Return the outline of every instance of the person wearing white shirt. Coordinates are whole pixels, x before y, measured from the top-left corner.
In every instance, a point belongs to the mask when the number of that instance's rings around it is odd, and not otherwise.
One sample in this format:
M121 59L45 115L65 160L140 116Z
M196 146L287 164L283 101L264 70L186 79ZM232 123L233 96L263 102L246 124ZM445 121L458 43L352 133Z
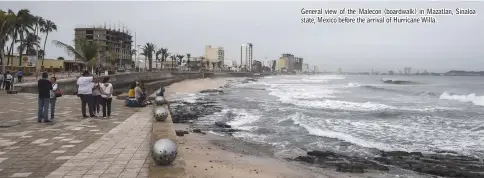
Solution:
M78 88L78 92L77 93L81 100L82 106L82 116L87 119L86 110L86 104L88 105L88 109L89 111L90 117L95 117L93 109L92 98L92 93L93 85L92 80L93 82L93 77L90 75L88 71L84 71L82 75L77 81Z
M105 77L103 80L102 84L100 84L100 89L102 100L102 104L103 118L110 117L111 115L111 107L113 90L113 86L110 82L109 84L109 77Z
M7 72L6 76L4 80L6 81L4 81L5 83L5 90L9 91L10 89L11 91L11 85L13 81L13 77L10 73L10 71L7 71Z
M55 93L58 88L58 86L56 82L56 77L51 77L52 89L50 92L50 98L51 116L50 121L53 121L55 112L55 108L56 102L57 97L56 97Z

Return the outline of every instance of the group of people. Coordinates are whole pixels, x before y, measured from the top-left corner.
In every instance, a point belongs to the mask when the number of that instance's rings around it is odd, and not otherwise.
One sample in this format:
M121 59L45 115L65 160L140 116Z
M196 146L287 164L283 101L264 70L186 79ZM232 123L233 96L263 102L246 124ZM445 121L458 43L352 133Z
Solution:
M38 82L38 122L40 123L43 121L47 123L49 123L53 121L54 120L55 108L57 97L60 97L58 90L58 86L56 82L56 77L51 77L50 81L48 78L48 73L44 72L43 74L42 72L42 77ZM49 107L50 109L50 118L48 117L49 111Z
M139 81L137 81L130 86L130 88L128 92L128 98L126 102L126 106L131 107L143 107L147 105L151 104L148 99L146 94L145 91L144 83Z
M102 107L102 114L103 118L111 117L111 107L113 92L114 91L113 86L109 81L109 77L104 77L103 81L99 82L98 78L91 75L88 71L84 71L81 77L77 81L78 88L77 92L77 96L80 97L82 105L82 115L84 118L91 117L96 117L100 115L101 105ZM86 113L86 104L89 112L89 117Z
M4 74L0 73L0 90L12 90L12 83L14 78L13 77L11 73L9 72L11 71L6 71L8 72L2 73Z

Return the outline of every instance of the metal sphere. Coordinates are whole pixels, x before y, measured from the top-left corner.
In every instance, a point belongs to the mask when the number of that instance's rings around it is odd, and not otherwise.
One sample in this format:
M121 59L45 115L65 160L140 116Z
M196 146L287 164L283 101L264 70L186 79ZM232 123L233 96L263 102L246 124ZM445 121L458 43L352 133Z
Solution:
M152 155L155 163L159 165L168 165L172 163L175 159L177 155L177 147L176 143L169 139L158 139L154 144L152 148Z
M165 99L163 99L165 98L161 96L157 96L155 99L155 104L158 105L162 105L167 103Z
M167 119L168 115L168 111L163 107L156 107L154 111L154 116L157 121L163 121Z

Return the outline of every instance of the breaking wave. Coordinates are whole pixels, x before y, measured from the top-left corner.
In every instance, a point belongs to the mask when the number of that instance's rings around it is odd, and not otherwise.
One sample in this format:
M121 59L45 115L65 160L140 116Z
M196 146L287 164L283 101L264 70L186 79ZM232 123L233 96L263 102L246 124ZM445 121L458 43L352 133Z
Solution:
M477 95L473 93L468 95L464 95L452 94L446 91L447 92L443 92L440 96L439 99L448 100L452 100L462 102L470 102L474 104L474 105L483 106L484 106L484 96L477 96Z

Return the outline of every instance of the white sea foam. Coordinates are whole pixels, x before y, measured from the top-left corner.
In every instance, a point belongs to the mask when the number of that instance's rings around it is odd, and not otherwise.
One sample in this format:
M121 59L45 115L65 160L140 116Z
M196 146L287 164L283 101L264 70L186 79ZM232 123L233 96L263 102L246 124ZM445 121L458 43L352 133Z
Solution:
M405 119L393 120L395 119L346 119L314 118L308 117L301 113L297 113L292 115L288 116L297 125L307 130L310 135L332 138L334 138L364 147L375 148L382 150L394 150L415 151L430 152L434 150L453 150L465 155L476 154L475 150L479 150L483 151L484 144L484 140L481 135L480 129L475 126L480 124L480 120L466 120L466 123L461 120L431 116L425 117L415 116Z
M470 102L474 104L475 105L484 106L484 96L477 96L477 95L473 93L468 95L463 95L451 94L447 92L443 92L438 99L451 100L462 102Z
M247 126L247 124L250 124L259 120L260 119L260 115L247 112L245 109L231 109L230 113L231 112L234 114L236 114L235 118L227 123L228 124L233 127L239 129L246 129L250 130L252 128L243 126Z

